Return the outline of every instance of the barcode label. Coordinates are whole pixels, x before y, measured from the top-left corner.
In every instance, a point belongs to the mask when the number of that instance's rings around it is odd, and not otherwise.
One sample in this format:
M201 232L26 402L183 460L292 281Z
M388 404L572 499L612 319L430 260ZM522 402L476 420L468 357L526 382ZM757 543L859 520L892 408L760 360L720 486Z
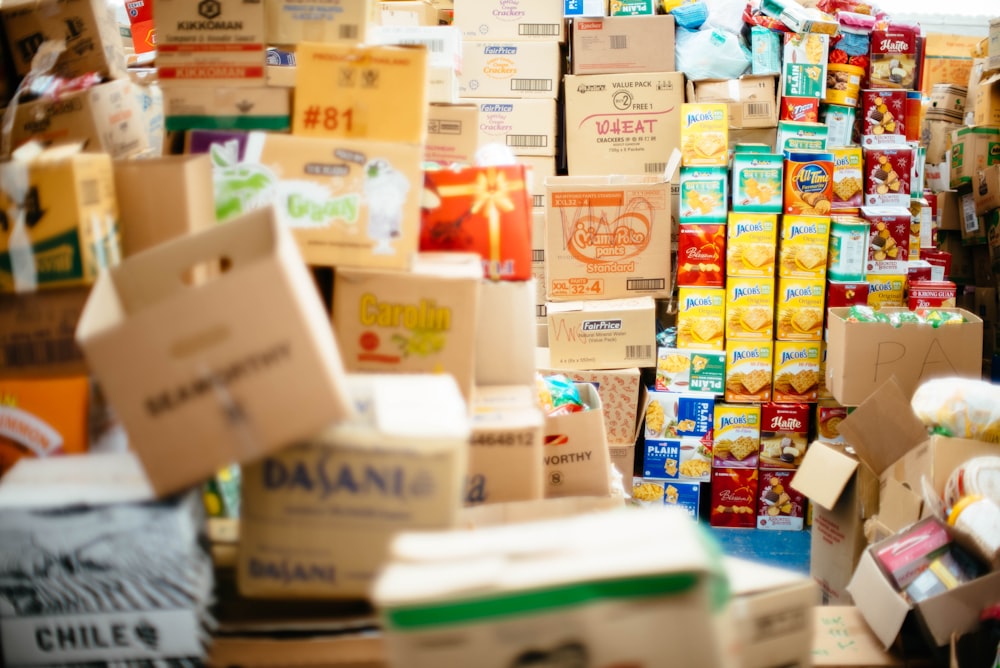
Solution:
M81 204L89 206L96 205L99 201L99 187L96 179L88 179L80 182L80 194Z
M506 135L506 145L512 147L543 148L548 146L548 135Z
M645 173L650 174L660 174L664 172L666 168L667 162L654 162L652 163L644 163L644 169Z
M398 40L400 45L423 45L430 51L433 53L443 53L445 49L445 44L444 40L438 39L429 39L407 38Z
M532 262L535 263L544 262L544 249L532 249Z
M627 290L632 291L640 291L661 290L665 289L665 279L659 278L661 279L627 279Z
M519 27L519 35L526 36L558 36L560 33L560 24L521 24Z
M626 35L609 35L610 45L610 49L616 50L617 49L625 49L629 47L627 45L628 41Z
M547 316L547 308L545 304L536 305L536 317L541 318Z
M4 367L19 367L61 363L82 360L82 354L75 342L74 337L70 337L39 341L25 341L4 344L1 348Z
M545 195L532 195L533 203L533 207L538 208L545 206Z
M354 24L346 24L339 26L338 35L340 39L358 39L359 27Z
M745 104L744 118L770 118L772 115L772 104L769 102L750 102Z
M553 83L551 79L511 79L511 91L544 92L553 90Z
M652 357L652 346L648 344L642 345L626 345L626 350L625 359L648 359Z

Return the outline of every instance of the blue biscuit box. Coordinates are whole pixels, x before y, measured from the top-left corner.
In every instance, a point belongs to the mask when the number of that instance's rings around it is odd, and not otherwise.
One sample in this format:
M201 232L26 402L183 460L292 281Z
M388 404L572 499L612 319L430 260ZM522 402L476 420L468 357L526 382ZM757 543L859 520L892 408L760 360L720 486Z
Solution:
M679 476L680 453L680 440L658 440L646 439L643 448L643 477L654 479L675 479Z

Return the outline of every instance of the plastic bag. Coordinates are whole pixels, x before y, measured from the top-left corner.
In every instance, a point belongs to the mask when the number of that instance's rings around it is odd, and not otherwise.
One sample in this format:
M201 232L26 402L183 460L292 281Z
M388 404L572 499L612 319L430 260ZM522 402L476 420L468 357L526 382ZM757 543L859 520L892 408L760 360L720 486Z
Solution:
M961 378L942 378L927 381L918 388L911 399L911 405L917 417L932 430L939 434L1000 444L1000 387L984 381Z
M712 29L701 30L696 32L678 29L676 37L676 68L692 80L711 79L734 79L739 77L749 69L751 60L750 52L743 46L736 34Z

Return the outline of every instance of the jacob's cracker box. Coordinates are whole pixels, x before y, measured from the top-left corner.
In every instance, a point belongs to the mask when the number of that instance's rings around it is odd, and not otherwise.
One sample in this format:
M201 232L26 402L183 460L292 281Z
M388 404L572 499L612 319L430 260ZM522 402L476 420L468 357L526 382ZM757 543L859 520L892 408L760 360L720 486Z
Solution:
M684 349L698 349L723 350L725 329L725 306L726 290L721 288L680 287L678 292L677 347Z
M822 337L822 328L824 316L825 283L823 279L807 278L779 278L778 285L776 320L776 339L784 341L820 341Z
M756 468L758 464L761 428L761 409L759 405L731 404L718 404L715 409L713 457L713 467Z
M774 375L772 400L780 403L813 402L817 400L819 386L821 382L821 341L777 341L775 345L774 358Z
M782 217L781 228L778 272L780 277L824 278L826 274L829 242L830 221L829 217L786 215Z
M726 350L727 359L726 366L726 381L725 398L726 402L751 403L770 401L773 370L773 341L746 341L734 340L727 343Z
M774 279L768 279L737 277L729 277L727 281L726 322L726 339L763 340L771 340L773 336L774 290Z
M727 262L727 276L768 278L775 275L775 254L777 235L777 216L772 214L744 213L730 213L728 219Z
M783 176L784 158L780 155L765 153L736 152L733 157L732 166L732 210L738 212L777 213L782 212Z
M711 166L726 167L728 163L728 105L723 103L682 104L681 120L682 166Z
M680 167L680 222L687 223L722 222L726 220L727 204L727 169L723 167Z

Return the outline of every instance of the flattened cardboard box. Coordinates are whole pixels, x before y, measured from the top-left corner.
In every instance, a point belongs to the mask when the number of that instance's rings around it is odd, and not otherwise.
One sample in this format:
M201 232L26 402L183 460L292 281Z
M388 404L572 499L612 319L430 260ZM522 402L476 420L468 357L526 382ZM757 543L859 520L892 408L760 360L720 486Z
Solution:
M558 416L545 418L545 437L543 450L545 471L545 498L554 498L572 496L593 496L602 497L610 494L611 460L605 433L601 400L597 391L590 383L575 383L585 407L585 411Z
M560 368L590 370L656 366L656 349L653 343L655 336L655 302L650 296L624 299L578 302L548 302L547 311L551 363Z
M294 242L268 207L203 232L171 241L136 256L98 277L75 333L90 366L124 426L157 494L166 495L202 481L229 464L253 459L307 437L335 421L353 414L344 389L343 367L327 314ZM201 263L218 261L224 254L231 267L216 279L197 286L184 284L183 272Z
M674 47L675 27L672 15L648 16L620 16L585 18L575 18L572 22L572 75L674 71Z
M240 592L248 596L279 598L366 598L375 574L388 555L390 542L398 531L444 529L457 524L467 469L469 429L465 403L451 379L444 377L358 374L346 380L358 416L322 432L312 440L283 450L245 468L243 475L240 540L237 573Z
M86 375L87 369L82 353L73 336L89 292L89 286L14 295L0 294L0 377L40 377Z

